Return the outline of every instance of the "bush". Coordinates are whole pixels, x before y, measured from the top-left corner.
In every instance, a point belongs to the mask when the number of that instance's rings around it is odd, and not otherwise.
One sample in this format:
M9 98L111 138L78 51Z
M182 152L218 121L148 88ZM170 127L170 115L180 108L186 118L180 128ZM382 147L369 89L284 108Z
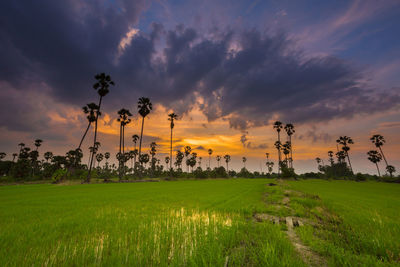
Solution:
M59 169L55 171L52 176L52 182L54 183L58 183L64 179L66 178L67 170L63 169Z

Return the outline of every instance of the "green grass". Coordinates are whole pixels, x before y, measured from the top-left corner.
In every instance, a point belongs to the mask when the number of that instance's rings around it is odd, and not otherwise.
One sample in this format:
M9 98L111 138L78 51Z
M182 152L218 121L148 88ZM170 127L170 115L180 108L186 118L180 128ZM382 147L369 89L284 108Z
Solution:
M93 265L114 266L223 266L228 256L229 266L304 266L280 227L269 223L256 223L250 218L254 212L262 212L267 210L264 198L266 179L231 179L229 180L215 180L145 183L74 185L20 185L0 187L0 266L56 265L81 266Z
M319 227L306 226L298 229L298 233L304 242L311 246L314 250L328 257L332 266L372 266L391 265L396 266L400 265L400 185L374 182L333 181L313 180L289 182L290 188L321 197L321 201L307 197L303 200L293 198L294 206L300 203L302 208L310 211L312 217L323 226ZM323 205L326 210L321 209L318 205Z

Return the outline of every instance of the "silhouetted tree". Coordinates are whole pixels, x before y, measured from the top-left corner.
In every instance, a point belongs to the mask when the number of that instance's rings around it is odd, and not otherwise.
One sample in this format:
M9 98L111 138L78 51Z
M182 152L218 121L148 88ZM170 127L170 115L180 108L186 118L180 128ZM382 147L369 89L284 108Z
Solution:
M142 118L141 134L140 138L139 147L139 160L141 156L141 149L143 136L144 122L145 117L151 112L152 108L152 103L151 103L149 98L144 97L140 97L138 101L138 112Z
M226 163L227 169L228 174L229 172L229 170L228 165L231 160L231 156L229 155L225 155L224 158Z
M44 157L47 163L53 156L53 153L51 152L45 152L44 155Z
M0 152L0 160L4 159L6 157L6 153L4 152Z
M385 157L383 152L382 147L386 141L382 135L376 134L377 135L373 135L370 139L380 151L380 153L382 156L385 162L386 166L388 166L388 163Z
M82 108L83 112L88 115L86 117L88 121L88 125L82 137L78 147L80 149L83 142L87 134L92 123L95 122L96 118L96 113L98 112L99 108L95 103L90 103L83 107ZM101 115L100 112L99 115Z
M14 153L12 154L13 158L12 162L15 162L15 158L19 155L16 153Z
M110 76L105 74L106 73L103 73L95 75L96 83L92 87L96 90L99 96L99 100L98 109L96 112L95 125L94 137L93 146L94 149L96 147L97 137L98 119L100 115L100 111L103 97L104 97L109 93L109 89L111 85L115 85ZM95 153L92 152L90 158L89 169L87 178L85 182L89 183L90 182L92 166L95 154Z
M134 167L136 170L136 161L138 153L138 151L136 147L138 139L139 141L139 136L135 134L133 135L132 136L132 140L134 144L134 149L135 153L134 158Z
M354 144L353 140L350 137L346 136L341 136L335 141L339 144L342 145L342 149L345 153L348 160L351 172L354 173L352 167L350 160L349 154L348 152L350 149L349 144Z
M288 140L290 147L290 159L289 157L290 166L288 167L293 168L293 160L292 143L292 136L295 132L294 125L290 123L287 123L284 128L287 133L288 137L289 140Z
M378 151L374 150L369 150L371 151L367 152L368 158L371 162L375 164L378 172L379 177L381 176L380 173L379 167L378 164L382 159L382 156Z
M174 113L170 113L169 115L168 113L168 119L170 122L170 127L171 131L170 136L170 170L172 170L172 160L173 162L172 150L173 134L174 122L178 117L178 115Z
M328 151L328 155L330 164L332 167L334 163L333 155L333 151Z
M247 158L246 157L242 157L243 165L244 163L244 168L246 168L246 164Z
M104 156L102 153L98 153L100 154L96 154L96 159L98 163L98 167L100 167L100 162L103 160Z
M213 150L212 149L208 149L209 161L209 166L208 166L211 170L211 164L210 166L211 160L211 156L213 152Z
M183 169L182 168L182 162L184 158L184 153L180 152L182 151L177 151L176 160L175 164L177 168Z
M219 169L220 165L221 156L217 155L216 158L218 167Z
M393 177L393 173L397 172L396 171L395 167L391 165L389 165L386 167L386 171L391 175L389 176Z
M281 169L280 164L281 166L281 149L280 145L278 146L277 147L277 142L279 142L279 144L281 144L280 137L280 131L282 130L283 126L282 127L282 122L278 121L276 121L273 126L273 128L277 131L278 137L278 141L276 142L275 143L275 147L277 148L278 152L279 163L278 170L278 176L280 173Z
M36 147L36 151L38 151L38 149L41 145L43 141L40 139L36 139L34 144Z
M187 172L189 172L189 161L188 157L190 154L192 150L190 146L186 146L184 149L185 159L186 157Z
M166 167L168 168L170 162L170 158L171 157L167 156L165 158Z
M132 115L128 109L123 108L118 111L119 119L118 117L117 121L120 122L120 136L119 153L125 155L124 144L124 134L125 126L131 122L131 120L129 117L133 116ZM124 160L119 162L119 167L120 171L119 175L121 180L124 175L125 166L124 165L125 161L125 157L120 157L124 159Z

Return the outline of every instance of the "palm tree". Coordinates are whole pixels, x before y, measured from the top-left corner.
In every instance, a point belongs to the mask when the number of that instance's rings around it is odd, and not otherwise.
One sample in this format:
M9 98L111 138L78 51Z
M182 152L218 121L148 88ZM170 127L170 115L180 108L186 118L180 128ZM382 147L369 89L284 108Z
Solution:
M156 149L157 145L156 142L151 142L150 146L150 150L149 154L151 155L151 165L152 163L151 167L153 173L154 171L155 165L154 158L157 150Z
M106 163L105 163L106 165L106 169L108 169L108 160L110 157L110 153L109 152L105 152L104 157L106 159Z
M17 153L13 153L12 156L13 156L13 160L12 161L14 162L16 157L19 155Z
M177 166L175 167L182 169L182 162L184 157L184 153L182 153L182 152L178 150L177 152L175 165Z
M140 97L138 101L138 112L142 118L141 134L140 138L139 147L139 160L141 156L141 149L143 136L144 120L147 115L151 112L152 108L152 103L151 103L149 98L144 97Z
M333 155L333 151L328 151L329 163L330 161L331 166L333 166L334 162Z
M378 151L374 150L369 150L371 151L367 152L368 158L371 162L375 164L378 172L379 177L381 176L380 173L379 167L378 164L382 159L382 156Z
M317 162L319 168L321 162L321 158L317 157L316 159L315 157L316 162Z
M210 164L211 160L211 156L213 152L213 150L212 149L208 149L209 161L209 167L211 170Z
M229 155L225 155L224 157L227 167L227 172L229 176L229 171L228 164L231 160L231 156Z
M282 150L285 156L285 159L286 167L290 168L289 161L290 163L290 158L289 160L288 156L291 150L291 146L289 141L286 142L286 143L282 145Z
M53 157L53 153L51 152L45 152L44 155L45 160L46 158L46 162L47 162Z
M100 167L100 163L103 159L104 157L102 153L98 153L100 154L96 154L96 159L98 163L98 167Z
M349 144L354 144L353 140L350 137L346 136L340 136L339 139L336 140L337 143L342 145L342 149L345 153L347 157L349 164L351 172L353 173L353 171L350 160L348 152L350 149Z
M291 138L294 133L295 133L294 126L293 124L289 123L290 124L286 124L284 128L286 131L288 136L290 147L290 168L293 168L293 161L292 144L292 140Z
M184 153L186 158L187 172L189 172L189 164L188 157L190 154L192 150L190 146L186 146L184 149Z
M4 152L0 152L0 160L4 159L6 157L6 153Z
M23 143L19 143L18 145L20 148L20 154L22 152L24 147L25 147L25 144Z
M221 156L217 155L216 158L218 167L219 169L220 165Z
M275 144L275 146L278 150L279 163L278 170L278 176L280 173L281 166L280 168L281 162L281 151L280 146L277 146L277 142L279 142L279 144L281 144L280 137L280 132L283 127L282 124L282 122L278 121L277 121L273 124L273 128L276 129L276 130L278 134L278 140Z
M96 82L93 86L94 90L95 89L99 95L99 100L98 109L96 110L95 127L93 146L94 148L96 145L97 139L98 117L100 116L100 112L102 100L109 92L110 85L114 85L116 84L112 81L110 76L105 74L106 73L103 73L95 75ZM90 158L89 169L87 178L85 182L90 183L91 173L94 157L94 154L92 151Z
M269 174L271 174L271 173L273 170L274 162L271 162L267 161L266 164L267 165Z
M79 144L78 149L80 149L83 142L85 138L92 123L95 122L96 118L96 113L98 112L99 108L95 103L90 103L83 107L82 108L83 112L88 115L86 117L88 121L88 125L83 135ZM99 115L101 115L100 113L99 111Z
M36 147L36 151L38 151L38 149L41 145L42 142L44 142L40 139L36 139L34 144Z
M128 117L132 116L132 115L128 109L123 108L118 111L119 119L118 117L117 121L120 122L120 135L119 154L120 152L123 156L125 154L124 145L124 134L125 126L131 122L131 119ZM125 160L119 162L120 170L120 178L122 178L123 174L123 170L125 170L125 165L124 167Z
M168 113L168 119L170 122L170 127L171 131L170 138L170 170L172 170L172 159L173 161L172 154L172 140L174 124L174 119L175 121L178 117L178 115L174 113L170 113L169 115Z
M246 164L247 158L246 157L242 157L243 165L244 163L244 168L246 168Z
M132 140L134 144L134 149L135 153L134 158L134 169L136 169L136 161L138 153L138 150L136 149L137 141L139 140L139 136L135 134L133 135L132 136Z
M393 177L393 173L397 172L396 171L395 167L391 165L389 165L386 167L386 171L391 175L389 176Z
M386 166L388 166L387 160L386 159L382 150L382 147L386 141L382 135L376 134L377 135L373 135L370 139L380 151L380 153L382 156L385 162Z
M165 157L165 161L167 168L168 168L170 160L170 157L168 156Z

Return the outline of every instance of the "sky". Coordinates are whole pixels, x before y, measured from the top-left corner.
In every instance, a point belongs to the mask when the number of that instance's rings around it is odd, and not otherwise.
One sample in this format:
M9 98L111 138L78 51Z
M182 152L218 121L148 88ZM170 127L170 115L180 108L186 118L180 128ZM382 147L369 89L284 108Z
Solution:
M366 152L374 148L368 137L380 133L387 139L383 149L390 165L400 168L400 1L311 1L261 0L249 1L207 0L203 1L61 0L17 0L0 2L0 150L6 152L8 160L18 149L17 144L22 142L31 147L37 137L45 141L39 149L61 155L77 147L87 124L86 118L81 109L85 104L98 101L98 96L92 86L95 82L94 75L103 72L110 74L116 84L104 99L99 126L100 152L117 153L119 142L119 126L117 120L117 110L127 108L135 115L125 131L128 149L133 149L131 135L140 133L141 122L137 112L138 97L149 97L154 105L152 113L146 117L143 142L146 152L150 143L154 141L158 144L158 157L162 159L167 155L170 131L167 114L173 111L179 115L174 130L174 151L188 145L203 158L202 163L203 169L208 163L207 149L213 149L212 167L216 165L215 156L228 154L232 156L231 168L238 170L243 166L242 157L247 157L246 167L253 171L266 171L265 152L276 164L277 152L273 145L278 137L271 124L276 120L294 124L293 155L296 172L301 173L317 170L316 156L327 161L327 150L336 151L336 139L342 135L351 136L355 143L349 152L355 172L376 173L375 166L367 160ZM93 136L92 130L83 145L85 158Z

